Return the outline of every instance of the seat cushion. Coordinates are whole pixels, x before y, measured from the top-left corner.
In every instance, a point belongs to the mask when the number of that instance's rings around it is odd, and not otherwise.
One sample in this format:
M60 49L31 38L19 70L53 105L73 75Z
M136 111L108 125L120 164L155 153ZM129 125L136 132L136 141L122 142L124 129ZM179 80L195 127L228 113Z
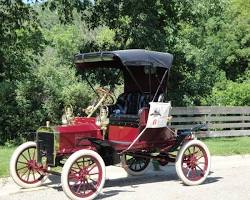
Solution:
M110 118L110 124L113 125L125 126L138 127L139 125L139 117L138 115L124 114L115 115L117 114L111 114L109 120Z

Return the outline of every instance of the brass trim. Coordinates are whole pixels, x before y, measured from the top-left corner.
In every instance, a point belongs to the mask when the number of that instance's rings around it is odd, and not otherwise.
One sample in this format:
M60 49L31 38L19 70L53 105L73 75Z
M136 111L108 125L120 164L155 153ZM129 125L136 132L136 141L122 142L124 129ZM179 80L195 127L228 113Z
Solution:
M57 151L59 151L60 145L59 140L60 136L59 138L59 133L60 132L56 131L55 127L51 127L41 126L43 127L39 127L36 132L36 133L40 132L38 133L49 133L53 134L54 138L53 157L54 160L53 161L54 166L56 162L55 160L56 160Z

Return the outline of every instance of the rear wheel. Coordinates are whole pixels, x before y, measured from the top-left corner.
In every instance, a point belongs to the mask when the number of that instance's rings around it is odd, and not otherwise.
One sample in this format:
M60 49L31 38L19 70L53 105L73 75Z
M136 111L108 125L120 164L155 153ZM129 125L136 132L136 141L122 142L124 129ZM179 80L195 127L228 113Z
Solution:
M198 140L193 140L189 141L183 145L178 153L176 161L176 170L178 175L183 182L187 185L196 185L200 184L205 181L210 169L210 154L208 149L206 145L202 142Z
M145 158L139 157L123 154L121 158L122 167L124 168L129 175L136 176L144 174L148 168L150 162L150 158Z
M34 142L26 142L18 147L14 152L11 158L10 163L10 174L14 181L20 186L24 188L28 188L37 187L41 185L46 179L47 177L46 168L44 168L41 164L37 163L36 158L37 154L36 143Z
M62 174L61 179L63 189L65 193L70 199L77 200L87 200L94 199L101 191L104 185L106 176L105 169L105 165L103 160L99 154L94 151L90 150L80 150L71 155L67 160L62 170Z

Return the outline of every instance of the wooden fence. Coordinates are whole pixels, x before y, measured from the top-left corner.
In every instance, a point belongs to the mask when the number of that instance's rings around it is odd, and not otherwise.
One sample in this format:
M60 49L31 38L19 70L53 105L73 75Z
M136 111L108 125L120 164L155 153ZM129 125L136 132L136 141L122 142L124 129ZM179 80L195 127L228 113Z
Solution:
M244 107L214 106L199 106L195 107L173 107L170 113L173 117L171 121L171 127L181 130L185 129L189 129L193 127L198 124L207 124L207 130L203 130L196 133L198 137L212 137L235 136L246 136L246 135L250 136L250 107Z

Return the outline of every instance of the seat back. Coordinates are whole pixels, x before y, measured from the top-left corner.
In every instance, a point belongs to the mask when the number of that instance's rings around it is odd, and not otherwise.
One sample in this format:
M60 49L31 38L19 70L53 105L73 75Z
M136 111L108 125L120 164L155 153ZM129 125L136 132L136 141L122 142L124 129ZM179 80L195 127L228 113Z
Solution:
M120 110L121 114L132 114L137 115L139 110L144 107L149 107L149 103L152 97L151 95L147 95L139 93L140 92L137 92L133 93L124 93L119 96L116 103L116 107Z

